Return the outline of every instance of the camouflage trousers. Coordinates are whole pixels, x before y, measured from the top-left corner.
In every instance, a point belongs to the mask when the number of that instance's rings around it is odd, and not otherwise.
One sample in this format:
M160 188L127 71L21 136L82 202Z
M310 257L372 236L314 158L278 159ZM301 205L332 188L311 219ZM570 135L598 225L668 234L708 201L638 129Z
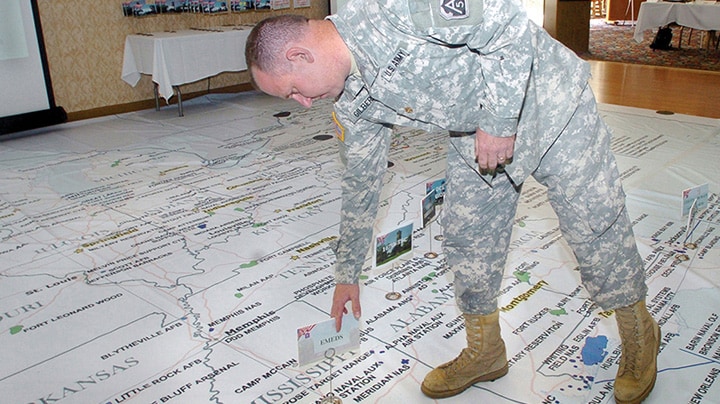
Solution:
M615 159L610 150L610 132L598 114L594 96L588 86L570 122L539 163L532 175L538 182L547 187L549 202L558 216L561 233L572 249L578 262L582 282L593 301L606 310L629 305L645 298L647 292L643 263L636 246ZM444 234L443 249L454 275L454 287L458 307L463 313L488 314L496 310L521 186L516 186L505 173L498 173L489 186L481 177L473 155L467 155L473 148L474 136L450 137L445 200L440 220Z

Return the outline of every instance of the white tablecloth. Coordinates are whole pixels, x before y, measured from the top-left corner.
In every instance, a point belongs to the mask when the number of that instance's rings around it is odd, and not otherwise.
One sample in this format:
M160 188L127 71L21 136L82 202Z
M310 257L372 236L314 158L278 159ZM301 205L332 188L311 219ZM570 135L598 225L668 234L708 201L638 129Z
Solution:
M702 30L720 30L720 4L714 1L697 1L689 3L684 3L660 1L650 1L643 2L640 8L637 22L634 33L634 40L639 43L643 41L644 31L669 24L674 22L679 25Z
M130 35L126 37L122 73L122 80L135 87L142 74L151 75L153 82L157 83L159 95L168 100L174 95L173 86L190 83L228 71L239 71L247 69L244 53L245 43L252 27L237 28L223 27L213 31L194 29L171 32L155 32L147 34Z

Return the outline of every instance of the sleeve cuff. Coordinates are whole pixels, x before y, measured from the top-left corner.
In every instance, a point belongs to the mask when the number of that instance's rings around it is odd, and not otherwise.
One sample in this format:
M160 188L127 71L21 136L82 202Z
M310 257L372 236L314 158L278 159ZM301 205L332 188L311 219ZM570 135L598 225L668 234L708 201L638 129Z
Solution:
M511 137L517 133L518 124L518 120L514 118L497 118L491 122L477 126L494 137Z

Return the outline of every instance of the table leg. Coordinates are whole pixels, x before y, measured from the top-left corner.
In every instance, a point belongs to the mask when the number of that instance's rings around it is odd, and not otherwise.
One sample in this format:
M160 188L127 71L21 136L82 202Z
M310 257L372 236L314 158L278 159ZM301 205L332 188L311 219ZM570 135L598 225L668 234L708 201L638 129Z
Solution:
M153 86L155 105L155 110L158 111L160 110L159 99L159 95L158 84L154 82L153 81Z
M180 90L179 86L173 86L178 98L178 112L180 117L183 117L184 115L182 103L182 94Z
M711 50L714 44L715 48L717 48L718 44L718 39L717 32L713 30L712 30L705 32L701 44L704 49Z

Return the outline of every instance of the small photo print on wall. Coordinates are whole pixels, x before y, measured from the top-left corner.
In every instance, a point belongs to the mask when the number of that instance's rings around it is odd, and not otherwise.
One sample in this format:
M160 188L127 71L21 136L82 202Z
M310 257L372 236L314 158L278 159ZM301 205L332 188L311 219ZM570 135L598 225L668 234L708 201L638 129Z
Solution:
M230 8L232 12L243 12L251 10L254 8L254 1L252 0L232 0L230 3Z
M290 0L271 0L272 4L272 9L275 10L286 9L290 8Z
M186 11L192 13L201 13L202 11L202 5L200 0L191 0L187 2L187 7Z
M157 9L155 4L149 4L144 0L137 0L129 2L122 2L123 15L133 17L138 17L156 14L157 13Z
M202 13L207 14L214 14L228 12L229 10L227 5L227 1L202 1Z
M254 4L254 8L257 10L268 10L272 9L271 0L253 0Z
M163 0L164 5L161 9L161 13L181 13L186 11L187 5L187 0ZM158 3L158 0L155 1Z

